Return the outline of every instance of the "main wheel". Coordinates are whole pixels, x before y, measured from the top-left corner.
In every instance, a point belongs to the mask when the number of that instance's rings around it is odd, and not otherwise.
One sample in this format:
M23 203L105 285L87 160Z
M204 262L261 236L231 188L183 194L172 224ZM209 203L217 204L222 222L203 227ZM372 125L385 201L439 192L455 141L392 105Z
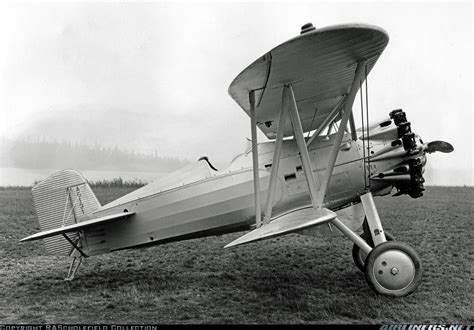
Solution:
M354 243L352 251L352 255L355 265L362 271L364 271L364 267L365 261L367 254L362 250L355 244ZM388 232L384 232L386 237L387 241L394 241L396 240L394 236L390 233ZM368 237L368 235L364 232L359 236L363 239L370 245L373 247L373 244L369 242Z
M364 273L368 284L378 293L389 296L400 297L408 295L416 290L421 282L422 274L422 269L421 262L416 252L408 245L400 242L394 241L389 242L387 241L376 246L368 255L365 261Z

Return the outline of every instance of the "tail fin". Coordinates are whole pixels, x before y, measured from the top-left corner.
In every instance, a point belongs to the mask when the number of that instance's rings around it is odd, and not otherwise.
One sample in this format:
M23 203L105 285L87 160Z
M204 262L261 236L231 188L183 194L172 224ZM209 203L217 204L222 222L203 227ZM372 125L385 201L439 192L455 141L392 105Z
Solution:
M36 211L40 226L42 231L53 229L87 220L90 219L89 215L93 212L101 207L99 202L84 177L76 171L70 170L63 170L53 174L32 188L32 192ZM70 243L63 236L57 236L44 239L47 251L52 254L59 255L70 255L73 249ZM80 241L77 233L67 233L68 237L74 242Z

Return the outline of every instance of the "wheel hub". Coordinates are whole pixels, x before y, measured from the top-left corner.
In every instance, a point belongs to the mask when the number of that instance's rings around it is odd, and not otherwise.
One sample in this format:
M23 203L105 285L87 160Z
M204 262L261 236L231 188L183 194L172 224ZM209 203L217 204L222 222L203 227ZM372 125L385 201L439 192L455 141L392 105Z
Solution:
M402 251L396 250L389 250L380 254L375 260L373 271L374 271L374 276L377 282L386 289L393 290L400 290L408 286L413 280L415 276L415 266L410 256Z

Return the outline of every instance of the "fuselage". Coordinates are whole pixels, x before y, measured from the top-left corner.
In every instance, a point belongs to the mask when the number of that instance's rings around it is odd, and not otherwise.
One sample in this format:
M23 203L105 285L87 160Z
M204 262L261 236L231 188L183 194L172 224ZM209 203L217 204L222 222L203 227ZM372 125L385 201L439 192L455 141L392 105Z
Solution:
M100 208L92 215L98 217L125 211L136 212L132 218L85 232L84 248L89 256L121 249L165 243L173 241L245 230L250 229L255 223L255 208L251 149L235 157L226 169L219 171L212 170L206 161L200 161L158 180ZM344 136L324 201L324 207L334 210L340 209L360 202L359 196L365 192L370 181L373 194L388 194L392 188L394 182L383 180L370 180L369 166L372 174L385 171L404 161L401 157L393 157L377 162L367 163L368 153L376 154L385 148L389 153L397 150L400 146L390 147L390 143L393 138L393 127L384 126L382 137L374 137L367 146L362 139L352 140L348 133ZM310 196L297 146L295 140L283 140L282 150L273 205L272 216L274 216L311 205ZM308 149L317 187L324 175L335 135L316 138ZM271 169L275 142L266 142L258 144L261 206L264 210ZM359 220L355 227L362 225Z

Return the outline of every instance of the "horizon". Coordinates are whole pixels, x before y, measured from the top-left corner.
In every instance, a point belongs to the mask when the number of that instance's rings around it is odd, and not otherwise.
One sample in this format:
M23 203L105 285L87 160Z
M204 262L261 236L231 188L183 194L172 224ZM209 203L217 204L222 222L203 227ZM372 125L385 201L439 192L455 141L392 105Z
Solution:
M129 172L123 171L118 175L114 175L115 171L87 170L78 171L86 178L89 183L94 184L101 182L114 182L117 180L123 180L124 184L130 184L139 182L144 184L148 184L160 178L171 172L161 173L159 177L156 172ZM36 175L33 179L29 178L25 179L30 183L9 184L8 181L2 180L2 176L0 176L0 189L19 188L32 188L36 183L41 181L58 169L55 169L48 173L44 171L42 175ZM438 184L429 182L431 177L434 173L427 176L425 171L424 177L426 178L428 183L424 182L424 187L441 187L464 188L474 188L473 184L460 183L456 184L450 184L444 183ZM435 170L435 172L442 172L446 173L451 170ZM0 168L0 170L9 170L9 168ZM93 176L89 178L87 174L92 174ZM448 178L443 181L450 181ZM46 171L50 169L42 169ZM143 174L141 176L136 174Z
M37 139L31 138L19 140L20 144L26 141L27 147L31 148L38 144L50 144L49 148L43 146L39 155L36 150L26 152L30 157L36 160L34 163L26 164L27 159L21 158L22 163L8 158L12 156L3 151L0 157L0 186L11 185L15 186L19 182L25 186L24 175L32 182L44 179L47 175L46 170L50 170L50 175L55 171L67 168L93 173L93 180L114 179L111 173L116 173L119 178L121 173L127 178L143 180L149 183L154 173L166 174L171 172L171 165L175 171L193 160L186 158L160 156L157 152L143 153L120 148L120 146L105 146L98 144L90 144L86 142L62 141L57 141L50 139ZM473 175L474 170L467 168L445 168L439 169L433 168L428 161L424 176L428 186L473 186L474 182L463 179ZM63 150L55 155L67 162L73 157L75 166L60 165L65 163L43 158L49 155L51 149L59 149ZM110 153L118 157L133 161L133 165L111 163L106 159ZM78 147L85 158L79 158L73 153ZM32 174L28 174L28 170L33 173L43 171L41 175L32 179ZM96 152L103 151L104 159L97 159ZM18 140L9 140L10 147L15 144ZM104 177L100 177L97 173L103 173ZM3 145L6 139L2 137ZM167 161L169 165L162 165ZM94 166L90 164L101 164Z

